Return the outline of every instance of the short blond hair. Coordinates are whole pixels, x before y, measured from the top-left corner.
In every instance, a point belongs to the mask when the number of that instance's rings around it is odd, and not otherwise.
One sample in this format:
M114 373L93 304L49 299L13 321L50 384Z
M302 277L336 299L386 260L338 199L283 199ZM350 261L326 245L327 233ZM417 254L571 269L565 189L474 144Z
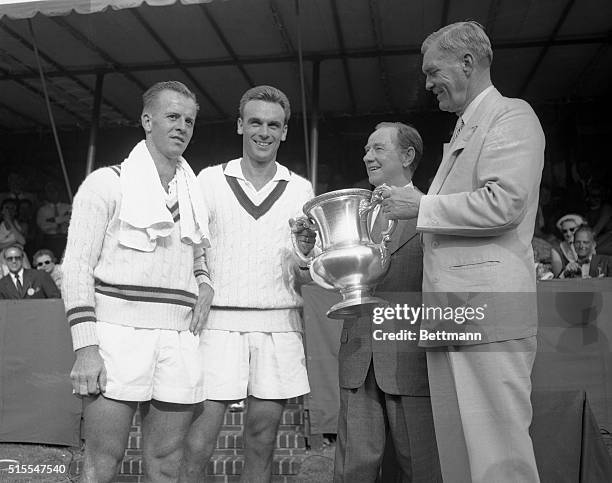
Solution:
M493 58L493 54L490 40L487 35L483 26L477 22L473 21L466 21L450 24L434 32L427 37L422 44L420 53L424 54L435 42L440 50L459 56L466 50L472 53L479 64L489 67L492 63Z

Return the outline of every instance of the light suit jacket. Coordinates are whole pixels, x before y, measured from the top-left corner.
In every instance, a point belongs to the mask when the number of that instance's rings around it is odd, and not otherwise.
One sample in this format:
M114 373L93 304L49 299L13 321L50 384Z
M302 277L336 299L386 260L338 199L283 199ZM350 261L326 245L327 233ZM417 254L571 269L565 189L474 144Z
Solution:
M341 336L341 346L339 352L339 381L341 387L352 389L363 386L370 364L374 364L374 373L378 386L386 393L395 395L418 396L429 396L429 390L425 352L417 347L417 342L400 342L399 350L394 350L390 343L383 343L377 348L373 348L372 337L373 324L370 316L345 320ZM406 292L419 293L421 289L422 277L422 252L419 237L416 231L416 220L399 220L388 247L391 255L389 270L374 295L380 295L393 305L406 303Z
M422 234L424 258L423 292L428 304L448 304L450 299L460 299L472 306L485 306L483 319L465 322L462 327L480 332L484 338L479 342L502 341L536 335L537 317L536 280L531 243L538 203L538 192L544 160L545 139L539 120L530 106L522 100L504 97L494 89L486 95L453 144L447 149L427 195L422 198L416 227ZM423 327L434 328L436 324L424 319ZM427 345L456 345L456 342L436 342Z

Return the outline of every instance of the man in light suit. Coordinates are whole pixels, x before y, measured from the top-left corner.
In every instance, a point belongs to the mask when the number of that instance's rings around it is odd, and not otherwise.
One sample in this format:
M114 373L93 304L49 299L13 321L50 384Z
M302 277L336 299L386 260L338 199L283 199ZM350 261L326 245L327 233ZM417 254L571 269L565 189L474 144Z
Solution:
M388 342L373 346L373 330L383 325L373 325L372 316L345 320L342 332L339 356L340 407L334 478L335 482L373 482L379 473L388 432L392 440L403 481L441 482L428 384L425 352L417 347L417 342L401 342L402 346L399 350ZM410 126L400 123L380 123L369 137L363 158L370 183L374 185L412 186L412 177L422 156L423 142L418 132ZM388 247L391 258L389 271L376 291L390 301L403 299L406 292L420 292L422 280L422 251L414 220L401 220L391 236ZM387 228L388 220L378 211L373 222L372 234L374 242L381 242L381 228Z
M537 305L533 254L531 246L544 158L544 135L537 116L525 101L503 97L493 86L490 79L491 47L483 28L475 22L460 22L443 28L429 36L422 45L423 65L427 89L436 94L440 109L458 115L457 126L426 196L413 187L393 188L384 192L383 212L390 218L417 219L417 229L422 235L424 258L423 298L427 305L469 306L485 311L482 319L475 318L462 324L451 322L444 327L460 332L480 334L480 339L464 342L442 340L436 335L437 322L429 319L421 323L435 336L420 343L441 346L427 353L430 388L438 447L444 481L455 483L521 482L526 483L539 481L532 443L528 432L532 417L530 376L536 349ZM432 295L425 301L425 292Z
M0 299L17 299L22 300L52 298L61 298L59 290L49 275L45 272L32 269L23 269L23 250L18 246L13 246L6 249L4 254L9 270L9 274L0 279Z

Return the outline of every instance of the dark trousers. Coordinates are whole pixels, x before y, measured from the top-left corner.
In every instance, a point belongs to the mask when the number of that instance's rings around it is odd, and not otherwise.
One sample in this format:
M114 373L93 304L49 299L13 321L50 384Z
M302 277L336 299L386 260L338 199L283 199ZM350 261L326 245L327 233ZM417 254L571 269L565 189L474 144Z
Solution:
M386 394L377 385L372 364L364 384L356 389L340 388L340 407L334 475L334 482L373 482L377 479L385 451L385 442L389 434L395 448L395 454L400 473L399 481L410 482L437 483L442 481L436 443L430 397L401 396Z

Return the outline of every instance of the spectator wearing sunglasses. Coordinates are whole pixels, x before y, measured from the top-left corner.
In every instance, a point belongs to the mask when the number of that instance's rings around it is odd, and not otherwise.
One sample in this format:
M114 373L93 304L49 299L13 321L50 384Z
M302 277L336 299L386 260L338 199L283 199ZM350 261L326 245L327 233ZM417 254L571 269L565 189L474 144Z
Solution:
M58 288L61 290L61 281L62 277L61 266L57 263L57 259L51 250L47 249L40 249L33 255L33 266L38 270L43 270L49 274Z
M4 257L9 269L9 274L0 279L0 299L15 299L22 300L52 298L61 298L60 293L57 287L51 278L46 272L23 267L24 254L22 248L18 246L12 246L5 250Z
M579 227L585 225L586 221L581 215L575 214L566 214L557 221L556 226L563 238L551 251L552 261L552 270L556 278L559 276L568 263L577 261L577 255L573 244L574 238L574 234Z

